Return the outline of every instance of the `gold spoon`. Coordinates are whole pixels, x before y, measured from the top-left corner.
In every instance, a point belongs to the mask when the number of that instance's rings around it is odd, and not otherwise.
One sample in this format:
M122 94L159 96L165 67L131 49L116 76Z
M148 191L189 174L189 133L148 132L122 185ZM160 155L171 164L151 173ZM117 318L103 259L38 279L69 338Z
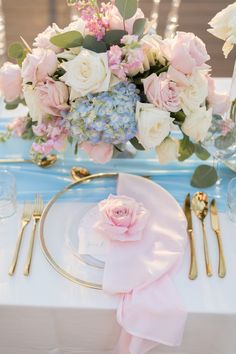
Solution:
M25 162L29 163L33 163L43 168L47 168L55 164L57 160L57 156L52 154L53 155L49 155L37 161L35 161L28 159L20 159L22 158L14 159L0 159L0 163L25 163Z
M192 208L197 217L200 219L202 226L203 235L204 251L206 270L207 276L212 276L211 264L210 261L208 247L207 237L204 222L204 220L208 213L208 197L205 193L201 192L196 192L198 193L195 193L192 199Z
M91 174L86 168L82 167L72 167L71 171L71 175L73 179L73 180L77 181L84 177L90 176Z

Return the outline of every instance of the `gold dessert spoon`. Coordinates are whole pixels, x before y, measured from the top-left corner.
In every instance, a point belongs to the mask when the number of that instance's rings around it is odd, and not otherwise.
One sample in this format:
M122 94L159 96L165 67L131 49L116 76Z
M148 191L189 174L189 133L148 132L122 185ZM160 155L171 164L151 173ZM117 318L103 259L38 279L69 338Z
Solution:
M53 155L49 155L37 161L35 161L28 159L23 159L19 158L13 159L0 159L0 163L33 163L40 167L45 168L51 167L51 166L55 164L57 160L57 156L52 154Z
M71 170L71 175L74 181L77 181L84 177L90 176L92 174L88 171L89 170L83 167L72 167Z
M195 193L192 199L192 209L196 215L200 220L202 225L203 237L204 250L205 262L207 276L212 276L211 264L210 261L208 247L207 237L205 228L204 221L208 213L208 197L205 193L201 192L196 192L198 193Z

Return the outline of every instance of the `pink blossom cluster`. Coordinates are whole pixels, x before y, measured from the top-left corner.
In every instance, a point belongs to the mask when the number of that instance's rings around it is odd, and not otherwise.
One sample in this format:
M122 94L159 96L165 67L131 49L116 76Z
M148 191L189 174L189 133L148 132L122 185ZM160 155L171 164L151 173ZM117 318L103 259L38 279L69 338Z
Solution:
M13 120L13 121L9 123L7 127L13 134L14 135L18 137L21 137L26 130L26 128L29 118L27 117L18 117Z
M65 148L65 146L68 134L68 130L66 128L63 120L59 117L55 117L54 119L49 121L48 123L46 122L41 123L33 127L33 132L38 138L38 142L34 142L32 146L33 151L45 155L49 154L52 150L61 151Z
M227 119L220 121L220 127L221 133L224 137L225 136L232 131L234 127L234 123L231 119L227 118Z
M102 3L101 7L100 8L95 4L88 0L82 0L77 2L77 8L79 12L80 16L85 23L86 24L85 26L89 33L97 38L97 40L101 40L104 36L106 32L109 28L109 21L106 15L108 8L113 5L109 4Z
M121 39L121 43L125 45L122 48L117 45L113 45L108 52L108 60L109 66L113 74L121 80L125 81L127 78L127 76L133 76L139 72L143 64L144 60L144 53L138 41L138 37L133 35L126 35Z

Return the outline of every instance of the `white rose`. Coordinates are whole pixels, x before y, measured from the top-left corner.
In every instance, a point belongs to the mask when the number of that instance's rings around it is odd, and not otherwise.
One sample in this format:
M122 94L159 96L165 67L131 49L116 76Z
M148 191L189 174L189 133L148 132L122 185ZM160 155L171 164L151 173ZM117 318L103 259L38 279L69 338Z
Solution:
M75 57L75 58L69 61L62 64L62 66L66 72L60 79L60 80L64 81L67 85L71 87L73 99L79 97L85 96L89 93L97 93L105 91L109 89L111 77L111 72L108 66L108 60L107 53L97 53L84 49Z
M226 41L223 47L223 52L226 58L236 43L236 2L234 2L234 3L228 6L224 9L218 13L216 15L209 23L209 24L212 28L213 29L208 29L209 32L218 38L219 38Z
M180 87L180 90L179 95L181 103L181 107L186 115L190 114L192 112L196 111L201 105L205 105L205 101L208 95L208 80L204 74L205 73L198 70L195 70L188 80L188 84L189 85Z
M156 147L156 151L158 158L159 162L162 164L166 164L178 158L179 148L179 141L171 137L167 137L160 145Z
M80 18L78 18L63 29L62 28L61 33L65 33L71 31L76 31L80 32L82 36L84 36L86 35L85 30L85 22Z
M211 125L212 119L212 109L206 110L206 107L199 107L195 112L191 112L185 119L184 123L182 125L182 131L196 142L204 140L209 129Z
M141 40L142 49L143 49L145 57L144 64L144 71L149 70L150 66L154 66L156 63L156 61L158 61L163 65L165 65L165 59L162 53L160 45L161 37L155 34L149 35L149 34L144 36Z
M40 123L42 120L46 115L44 111L42 110L39 97L32 85L25 85L23 88L24 97L26 102L26 104L29 110L30 115L33 121L36 121Z
M173 120L170 116L169 112L161 110L153 105L154 104L149 104L137 102L136 117L138 128L138 132L137 137L138 139L145 149L150 149L160 145L163 140L168 136L171 129Z

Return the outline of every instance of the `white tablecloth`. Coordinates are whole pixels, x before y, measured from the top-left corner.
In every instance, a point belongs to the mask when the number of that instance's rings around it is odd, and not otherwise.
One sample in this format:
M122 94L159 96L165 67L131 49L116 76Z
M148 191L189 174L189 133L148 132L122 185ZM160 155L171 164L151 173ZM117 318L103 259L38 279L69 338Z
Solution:
M119 335L119 328L116 322L116 314L117 298L109 296L100 291L81 287L60 276L48 263L41 252L38 237L36 241L31 275L27 278L23 276L22 272L30 234L30 228L28 228L23 242L18 265L14 277L9 277L7 274L19 227L22 205L18 205L18 211L13 217L0 223L0 354L103 354L110 353ZM213 278L208 278L205 274L202 238L199 222L194 217L194 222L199 270L199 277L194 281L188 280L189 252L187 252L182 267L174 280L177 288L181 295L188 312L188 318L182 346L178 348L171 348L160 345L151 354L160 354L169 353L182 354L236 354L236 226L228 220L226 214L221 214L220 217L227 269L227 276L223 279L218 278L217 273L218 252L216 239L207 220L207 230L214 273ZM225 89L229 88L229 81L223 79L217 81L218 88Z

